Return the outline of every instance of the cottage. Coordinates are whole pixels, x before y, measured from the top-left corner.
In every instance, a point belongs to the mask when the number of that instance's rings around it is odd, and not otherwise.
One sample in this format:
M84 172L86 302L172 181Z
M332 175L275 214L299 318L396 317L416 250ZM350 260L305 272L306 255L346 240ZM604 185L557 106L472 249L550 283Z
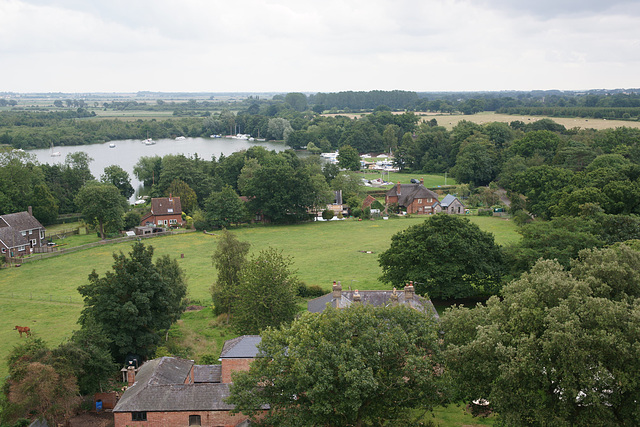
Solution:
M405 207L407 214L433 214L441 212L442 208L438 200L438 195L434 192L424 187L424 182L422 178L418 184L401 184L399 182L388 191L385 196L385 202L387 206L391 204L396 204L400 207Z
M180 197L174 197L170 196L168 197L151 199L151 211L142 217L140 225L143 226L151 226L155 225L161 227L181 226L185 223L182 218L182 211Z
M31 254L35 249L46 245L45 236L45 227L32 215L32 209L29 205L28 211L26 211L4 215L0 215L0 252L7 257L12 257Z
M465 214L465 207L458 199L458 198L450 194L449 193L440 203L442 208L442 212L449 214Z
M332 292L320 297L308 301L308 312L319 313L324 311L328 304L332 307L340 309L347 308L356 303L367 304L379 307L383 307L397 305L403 305L434 316L435 318L439 318L437 311L430 300L416 294L412 282L406 285L404 289L399 291L394 288L393 290L373 290L361 291L343 290L340 282L334 282L332 288Z
M197 365L191 360L169 357L163 357L146 362L139 369L137 373L132 365L127 371L129 386L113 410L115 427L136 426L170 427L179 425L192 426L239 426L248 425L248 416L229 413L235 407L223 401L228 397L232 371L249 370L249 363L258 356L257 346L262 339L258 336L241 336L225 343L221 356L222 365Z

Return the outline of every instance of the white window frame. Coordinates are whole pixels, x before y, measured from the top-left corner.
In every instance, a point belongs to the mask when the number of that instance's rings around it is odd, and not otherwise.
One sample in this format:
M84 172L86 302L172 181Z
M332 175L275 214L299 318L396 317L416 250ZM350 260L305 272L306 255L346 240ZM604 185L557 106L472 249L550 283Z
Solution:
M24 236L26 236L27 232L26 234L26 231L21 231L21 235Z
M26 246L25 245L21 245L20 247L19 245L18 251L24 251L26 250Z
M30 240L31 244L31 247L33 247L37 246L37 241L36 239L32 239Z

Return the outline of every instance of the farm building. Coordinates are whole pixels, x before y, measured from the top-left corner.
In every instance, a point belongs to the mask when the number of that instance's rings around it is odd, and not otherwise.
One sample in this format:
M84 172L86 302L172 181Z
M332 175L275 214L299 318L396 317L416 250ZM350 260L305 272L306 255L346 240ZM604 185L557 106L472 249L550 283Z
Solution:
M241 414L230 414L234 406L223 402L229 395L229 387L232 371L249 370L249 363L258 356L257 346L262 339L258 336L245 335L226 342L220 355L222 365L197 365L191 360L169 357L164 357L148 361L141 366L137 373L132 365L127 371L129 386L113 410L115 427L136 426L170 427L179 425L216 426L241 426L248 425L248 417Z
M180 197L174 197L170 196L168 197L151 199L151 211L142 217L140 225L143 226L155 226L162 227L181 226L185 224L182 218L182 211Z
M6 257L13 257L31 254L35 249L46 245L45 238L45 227L33 216L31 207L26 211L4 215L0 215L0 251Z
M404 305L410 307L426 314L430 314L437 318L439 317L435 308L430 300L416 294L412 283L407 284L403 290L399 291L394 288L393 290L371 290L361 291L343 290L340 282L334 282L332 288L332 292L320 297L308 301L308 312L319 313L324 311L328 304L332 307L340 309L349 307L354 304L368 304L380 307L396 305Z
M433 214L441 212L442 209L438 200L438 195L425 187L422 178L419 184L403 184L399 183L391 188L385 195L385 202L387 206L391 204L396 204L400 207L405 207L407 214Z

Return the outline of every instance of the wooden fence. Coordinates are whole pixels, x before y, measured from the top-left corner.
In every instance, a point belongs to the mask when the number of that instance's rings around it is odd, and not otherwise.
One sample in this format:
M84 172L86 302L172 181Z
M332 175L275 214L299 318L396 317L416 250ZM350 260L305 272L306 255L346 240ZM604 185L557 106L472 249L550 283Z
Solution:
M52 248L56 250L33 254L26 257L11 258L7 258L8 264L23 264L29 262L53 257L61 255L80 251L107 244L113 244L137 240L187 233L195 231L196 230L169 230L162 232L154 233L142 236L137 235L105 240L67 248Z

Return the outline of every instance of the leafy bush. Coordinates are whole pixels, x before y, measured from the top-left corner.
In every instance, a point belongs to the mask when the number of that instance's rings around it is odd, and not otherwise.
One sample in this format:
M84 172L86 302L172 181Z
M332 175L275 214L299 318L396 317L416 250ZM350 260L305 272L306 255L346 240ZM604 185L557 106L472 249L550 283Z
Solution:
M334 216L334 211L330 209L325 209L322 213L322 218L326 220L331 220Z

